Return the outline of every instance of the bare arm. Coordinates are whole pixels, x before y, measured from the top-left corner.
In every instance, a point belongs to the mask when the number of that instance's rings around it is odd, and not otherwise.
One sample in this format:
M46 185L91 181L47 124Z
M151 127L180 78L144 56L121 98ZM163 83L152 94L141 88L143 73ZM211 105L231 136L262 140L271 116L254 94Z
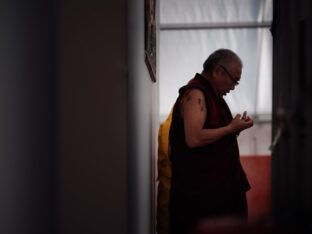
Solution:
M184 120L185 136L187 145L192 148L201 146L212 143L225 136L233 133L241 131L252 126L253 122L251 118L244 113L243 117L242 119L240 115L236 115L229 125L222 127L214 129L203 129L207 113L204 95L201 90L194 89L189 92L183 97L181 105L182 109L182 113Z

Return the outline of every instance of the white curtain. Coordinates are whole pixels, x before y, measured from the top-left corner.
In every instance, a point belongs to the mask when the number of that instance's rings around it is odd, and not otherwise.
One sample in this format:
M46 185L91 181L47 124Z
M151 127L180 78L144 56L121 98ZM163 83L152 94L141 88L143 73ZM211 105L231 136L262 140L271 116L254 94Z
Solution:
M272 104L272 39L269 27L272 20L272 0L160 0L160 26L159 59L159 85L160 91L159 100L160 116L161 120L168 114L178 95L178 89L194 76L196 72L201 72L203 63L209 55L215 50L219 48L228 48L236 52L243 59L244 66L240 85L232 92L225 97L231 109L233 114L240 113L245 110L250 114L256 116L261 119L262 117L271 116ZM178 26L178 29L168 29L168 26ZM190 29L196 27L204 25L204 28L198 29ZM243 28L242 25L249 25Z

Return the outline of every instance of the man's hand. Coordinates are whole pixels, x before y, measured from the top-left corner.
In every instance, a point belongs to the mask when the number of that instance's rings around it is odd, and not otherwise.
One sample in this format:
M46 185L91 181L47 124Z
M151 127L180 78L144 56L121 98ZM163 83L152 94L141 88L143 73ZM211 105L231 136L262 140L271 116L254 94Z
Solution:
M243 115L241 119L247 121L251 120L252 119L248 116L247 115L247 111L244 111Z
M233 120L231 121L230 126L233 130L233 132L241 132L241 131L251 127L253 126L253 121L250 116L248 116L246 111L245 110L242 117L240 114L237 114Z

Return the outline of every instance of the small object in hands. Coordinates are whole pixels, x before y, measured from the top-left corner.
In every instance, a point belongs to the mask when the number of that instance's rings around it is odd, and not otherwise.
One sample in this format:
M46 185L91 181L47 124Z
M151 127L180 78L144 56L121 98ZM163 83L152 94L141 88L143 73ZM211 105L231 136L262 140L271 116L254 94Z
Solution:
M242 117L241 118L242 120L246 120L247 115L247 111L244 111Z

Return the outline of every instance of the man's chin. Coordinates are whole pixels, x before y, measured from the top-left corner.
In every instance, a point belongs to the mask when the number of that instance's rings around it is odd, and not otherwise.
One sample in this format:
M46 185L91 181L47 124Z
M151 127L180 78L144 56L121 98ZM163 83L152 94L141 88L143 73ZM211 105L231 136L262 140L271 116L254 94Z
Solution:
M219 95L221 97L225 96L230 92L223 91L225 92L220 92Z

